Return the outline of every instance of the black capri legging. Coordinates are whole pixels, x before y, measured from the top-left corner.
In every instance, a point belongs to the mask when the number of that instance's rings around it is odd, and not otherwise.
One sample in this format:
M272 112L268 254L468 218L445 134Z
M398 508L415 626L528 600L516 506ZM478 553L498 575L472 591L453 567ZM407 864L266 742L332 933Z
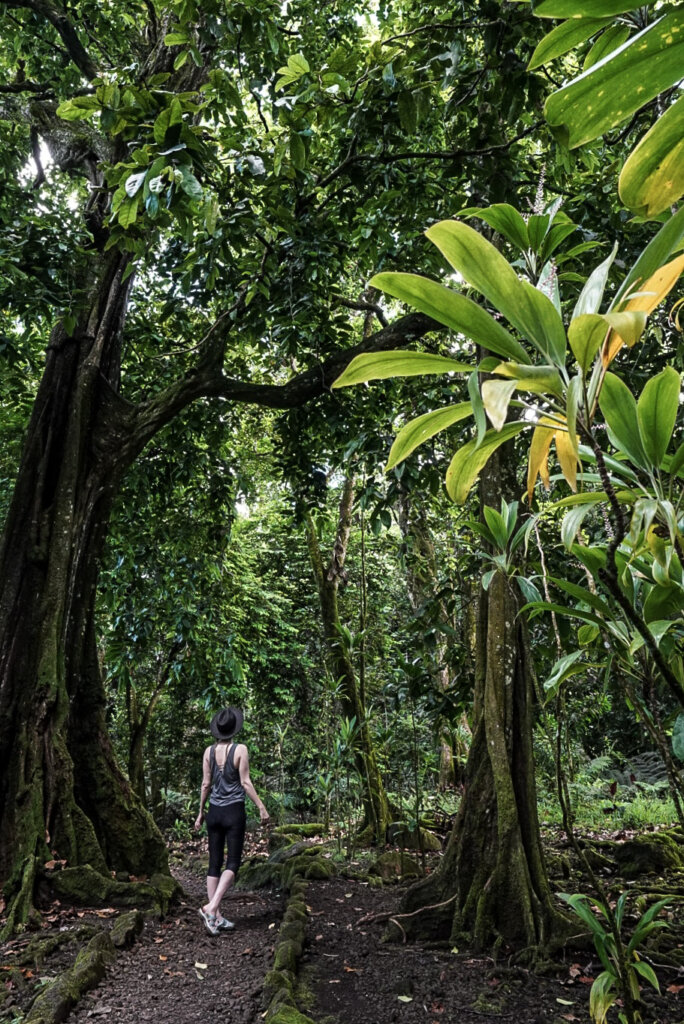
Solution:
M245 802L236 802L223 806L210 804L206 820L209 845L209 866L207 874L211 877L220 877L224 850L227 842L227 855L225 869L233 871L237 875L241 863L246 823Z

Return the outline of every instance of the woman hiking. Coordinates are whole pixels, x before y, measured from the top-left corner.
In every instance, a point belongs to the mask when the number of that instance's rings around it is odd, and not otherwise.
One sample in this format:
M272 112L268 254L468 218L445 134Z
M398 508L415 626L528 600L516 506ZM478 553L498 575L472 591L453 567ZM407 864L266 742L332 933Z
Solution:
M204 751L199 814L195 822L195 830L199 831L205 818L204 807L209 796L209 808L206 818L209 846L209 865L207 877L207 903L198 910L206 931L212 936L234 928L234 923L221 916L220 909L222 898L235 882L241 862L246 824L245 796L249 797L258 809L262 823L268 822L270 816L254 787L249 774L249 756L245 745L234 742L234 737L243 727L244 717L241 709L230 707L218 712L210 722L210 730L216 741ZM220 871L226 846L227 852L225 868Z

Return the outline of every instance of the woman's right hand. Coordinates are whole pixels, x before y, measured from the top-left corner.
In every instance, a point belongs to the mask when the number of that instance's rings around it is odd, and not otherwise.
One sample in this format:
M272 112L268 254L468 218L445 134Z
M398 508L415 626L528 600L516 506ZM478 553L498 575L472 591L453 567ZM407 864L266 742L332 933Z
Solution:
M266 824L270 819L270 815L265 806L262 806L259 811L260 815L260 819L262 824Z
M200 813L195 821L194 826L194 831L200 831L204 818L203 812Z

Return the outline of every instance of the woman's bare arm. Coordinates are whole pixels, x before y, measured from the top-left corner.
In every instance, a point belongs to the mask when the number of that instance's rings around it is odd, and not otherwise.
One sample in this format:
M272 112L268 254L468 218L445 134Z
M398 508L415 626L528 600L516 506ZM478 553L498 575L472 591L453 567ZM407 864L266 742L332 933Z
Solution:
M270 816L264 804L258 795L250 777L249 768L249 757L247 749L244 744L239 744L235 753L235 762L238 768L241 784L246 794L255 805L259 811L261 821L264 823L268 821Z

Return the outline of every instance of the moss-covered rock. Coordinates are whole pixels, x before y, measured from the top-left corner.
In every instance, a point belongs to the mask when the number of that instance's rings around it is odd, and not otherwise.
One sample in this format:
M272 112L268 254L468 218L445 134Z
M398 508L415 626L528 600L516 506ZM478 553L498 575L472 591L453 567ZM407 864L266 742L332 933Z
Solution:
M255 858L245 861L241 867L236 885L237 889L252 890L272 886L279 886L283 884L283 865L275 862L271 859Z
M436 835L425 828L412 829L402 822L393 822L387 830L387 842L411 850L422 850L426 852L439 852L442 847L441 841Z
M290 941L296 948L297 957L301 956L304 945L306 933L305 923L302 920L290 921L284 921L280 928L278 941Z
M402 851L388 851L380 856L369 868L369 875L377 875L386 880L401 877L420 877L421 873L413 858Z
M684 850L668 833L654 833L635 837L622 843L616 844L612 852L621 873L626 878L635 878L642 874L659 874L666 871L684 868Z
M272 834L279 835L290 835L299 839L312 838L326 833L324 823L306 823L302 824L294 823L278 826L272 829Z
M142 913L136 909L128 913L120 915L114 923L110 933L113 945L118 949L132 945L136 938L140 933L144 924L144 917Z
M316 1024L310 1017L303 1014L293 1006L284 1005L277 1008L273 1014L267 1013L266 1019L272 1024Z
M265 975L263 990L265 1005L269 1006L279 993L286 992L292 999L294 988L294 980L292 975L288 972L273 969Z
M293 942L289 940L278 941L275 949L274 968L277 971L288 971L295 975L296 972L298 958L297 945Z
M85 992L97 985L104 975L107 966L115 957L114 945L108 932L99 932L79 954L72 969L63 973L47 988L38 995L24 1020L24 1024L61 1024Z
M149 882L121 882L101 874L88 865L48 873L45 878L51 892L60 900L78 905L95 906L114 906L153 909L165 913L173 899L182 893L180 885L170 876L156 873Z

